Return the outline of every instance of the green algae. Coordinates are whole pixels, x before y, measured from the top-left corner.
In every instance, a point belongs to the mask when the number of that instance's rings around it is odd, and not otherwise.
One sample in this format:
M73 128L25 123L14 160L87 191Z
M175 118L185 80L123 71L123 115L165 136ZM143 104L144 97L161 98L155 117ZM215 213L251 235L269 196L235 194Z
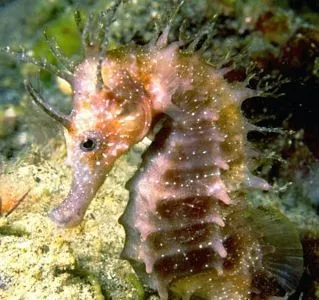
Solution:
M0 236L10 236L21 237L29 234L25 229L25 228L18 226L13 226L9 225L8 220L4 218L0 218Z
M55 39L58 45L66 45L66 47L63 46L63 52L66 56L71 57L77 54L78 55L80 51L80 34L76 27L74 20L74 12L70 9L64 13L59 15L59 17L50 22L49 26L47 28L46 33L49 38ZM49 62L53 63L57 63L57 62L50 50L48 46L48 43L43 34L34 45L33 49L35 57L39 57L43 56L47 58Z
M131 273L132 274L129 274L127 278L129 283L131 283L131 284L133 288L136 292L136 296L138 300L142 300L145 299L145 293L144 289L137 276L136 275Z

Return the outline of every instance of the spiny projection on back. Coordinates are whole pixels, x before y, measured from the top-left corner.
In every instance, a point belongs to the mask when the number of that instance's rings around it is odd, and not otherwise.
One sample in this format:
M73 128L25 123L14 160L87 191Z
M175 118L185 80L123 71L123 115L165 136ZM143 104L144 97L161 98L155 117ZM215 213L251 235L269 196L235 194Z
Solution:
M159 36L145 46L125 45L113 50L108 49L109 30L121 1L117 1L107 12L89 16L86 26L82 26L80 14L76 12L76 21L82 32L82 39L85 49L83 61L77 64L69 63L53 40L47 39L62 68L57 68L21 55L19 59L32 62L67 80L73 87L73 108L70 115L64 115L46 103L28 81L26 87L34 101L52 117L64 126L69 162L73 171L73 181L68 196L49 216L61 227L73 227L81 222L88 206L118 157L126 153L129 149L152 131L159 119L165 119L152 144L143 156L143 162L138 171L129 183L130 199L127 207L120 220L126 231L126 241L122 256L130 262L144 284L157 291L161 299L198 297L202 299L260 299L292 292L297 285L303 269L302 252L297 233L288 220L278 212L262 209L251 209L247 203L245 194L248 188L269 189L267 182L249 173L247 165L249 151L246 136L249 126L242 116L240 108L243 100L254 95L253 91L239 84L230 84L223 77L224 71L216 69L207 63L196 49L207 29L203 30L191 41L176 41L168 44L169 30L177 10Z

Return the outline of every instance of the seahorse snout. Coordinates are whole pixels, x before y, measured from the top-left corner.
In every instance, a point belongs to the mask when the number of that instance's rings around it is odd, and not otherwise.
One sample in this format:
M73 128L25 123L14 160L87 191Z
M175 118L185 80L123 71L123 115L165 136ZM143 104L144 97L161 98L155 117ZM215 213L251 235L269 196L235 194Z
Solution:
M56 208L52 210L49 214L50 219L55 222L59 226L68 228L73 227L81 223L84 217L86 211L88 207L104 180L108 170L106 169L101 172L97 172L88 176L87 171L82 170L74 172L72 183L70 190L67 196L63 202Z

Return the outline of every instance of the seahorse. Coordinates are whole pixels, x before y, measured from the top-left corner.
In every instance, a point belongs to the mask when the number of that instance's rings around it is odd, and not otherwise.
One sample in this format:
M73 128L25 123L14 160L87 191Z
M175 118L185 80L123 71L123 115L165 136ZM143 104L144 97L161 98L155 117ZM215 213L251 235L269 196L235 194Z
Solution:
M73 108L70 115L65 115L46 103L29 81L25 86L35 102L64 127L68 159L73 172L73 180L69 194L63 202L50 213L50 218L61 227L77 226L83 219L88 206L118 157L128 152L131 147L155 130L157 124L162 124L149 148L143 155L143 161L138 171L127 185L130 191L130 197L126 210L119 220L126 230L126 241L122 256L130 262L143 283L158 292L161 299L263 299L275 295L284 295L295 290L303 270L302 251L297 232L288 220L278 212L266 208L252 209L247 202L246 193L249 188L268 189L269 185L263 180L250 174L247 165L249 148L246 137L249 126L241 112L241 104L245 99L254 95L253 91L238 83L230 83L224 79L223 72L208 64L199 52L184 50L182 41L168 42L170 22L155 40L144 46L127 45L111 50L107 49L107 27L100 26L100 31L95 35L103 39L90 40L85 29L83 39L87 49L85 58L66 77L73 87ZM110 11L111 21L120 1Z

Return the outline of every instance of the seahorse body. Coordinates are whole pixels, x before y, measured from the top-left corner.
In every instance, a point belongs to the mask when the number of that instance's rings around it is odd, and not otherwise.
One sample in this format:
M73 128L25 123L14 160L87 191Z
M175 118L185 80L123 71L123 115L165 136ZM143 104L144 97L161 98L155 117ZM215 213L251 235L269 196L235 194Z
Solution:
M187 289L181 293L185 300L195 294L207 299L247 299L251 293L253 276L251 271L256 264L261 264L261 245L255 240L256 236L247 230L247 237L243 237L245 255L238 257L237 270L225 271L225 265L234 258L237 252L233 253L225 245L232 235L229 233L228 218L235 210L245 210L245 200L241 194L245 182L260 188L267 188L267 183L249 174L246 165L246 136L245 123L240 110L241 103L251 92L245 88L240 89L232 86L223 79L221 72L215 70L196 55L185 55L176 49L173 54L161 56L160 66L154 66L156 76L164 78L159 85L160 90L173 88L175 92L166 94L165 100L169 118L157 135L153 144L144 156L144 163L129 185L131 192L130 202L120 222L126 227L127 239L123 256L131 261L144 264L145 268L144 278L148 278L149 284L158 291L163 300L168 298L168 286L176 279L186 277ZM175 284L175 291L186 284L181 279L179 284ZM162 65L166 66L164 72L170 76L161 76ZM257 257L251 258L250 253L255 252ZM171 82L175 83L170 87Z
M64 126L69 162L73 171L73 181L68 197L49 215L59 226L70 227L79 224L83 218L86 210L116 159L151 132L157 119L167 119L144 156L142 165L129 184L130 198L127 208L120 220L126 231L126 240L123 257L129 260L144 283L158 291L161 299L168 299L171 293L186 300L194 296L206 299L259 299L253 295L258 291L262 300L281 291L291 292L295 289L302 272L302 252L297 233L286 219L278 214L258 210L251 212L245 200L245 185L256 188L268 188L268 184L248 173L247 165L246 122L242 116L240 108L242 101L253 94L250 90L235 84L229 84L223 77L223 72L215 69L204 61L198 53L190 53L180 50L180 42L167 44L168 26L156 42L145 46L126 46L106 52L102 58L96 44L88 43L87 57L75 69L70 80L73 88L73 110L69 116L61 114L44 102L30 83L27 88L34 100L50 115Z

